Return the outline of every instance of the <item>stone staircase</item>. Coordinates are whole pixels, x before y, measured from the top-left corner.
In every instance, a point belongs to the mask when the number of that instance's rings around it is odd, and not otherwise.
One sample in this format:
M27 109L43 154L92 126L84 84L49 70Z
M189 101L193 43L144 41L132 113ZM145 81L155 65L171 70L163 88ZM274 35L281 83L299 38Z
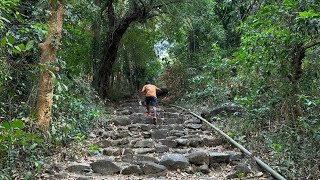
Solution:
M250 168L242 163L243 157L242 153L229 144L222 138L213 133L209 127L198 119L178 109L159 105L158 110L159 113L157 125L153 124L152 117L147 117L145 113L145 106L139 106L136 100L132 102L128 101L120 105L115 112L116 114L106 127L92 135L92 144L97 145L100 153L82 158L75 161L68 161L64 163L58 163L54 164L42 175L42 179L74 179L78 180L101 179L126 179L130 180L139 179L203 179L209 180L235 178L243 173L248 174L255 174ZM259 175L251 176L254 179L264 179L261 173Z

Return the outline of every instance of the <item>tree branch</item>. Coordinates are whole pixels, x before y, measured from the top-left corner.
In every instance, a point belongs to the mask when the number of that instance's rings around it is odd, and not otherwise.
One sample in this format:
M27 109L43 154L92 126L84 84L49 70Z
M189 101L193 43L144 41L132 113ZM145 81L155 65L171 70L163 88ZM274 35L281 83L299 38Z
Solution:
M320 44L320 40L318 40L314 42L305 46L305 49L307 49L311 48Z

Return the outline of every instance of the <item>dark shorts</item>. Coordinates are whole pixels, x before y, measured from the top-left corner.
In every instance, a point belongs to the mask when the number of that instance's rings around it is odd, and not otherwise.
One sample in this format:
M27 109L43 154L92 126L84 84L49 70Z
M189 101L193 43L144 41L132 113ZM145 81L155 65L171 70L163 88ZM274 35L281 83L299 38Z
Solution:
M152 96L153 97L145 97L146 106L147 105L156 106L157 104L157 98Z

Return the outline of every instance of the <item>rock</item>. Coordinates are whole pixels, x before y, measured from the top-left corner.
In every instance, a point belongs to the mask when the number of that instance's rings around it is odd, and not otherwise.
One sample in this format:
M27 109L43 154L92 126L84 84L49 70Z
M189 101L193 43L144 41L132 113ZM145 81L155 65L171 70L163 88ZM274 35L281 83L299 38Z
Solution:
M97 145L101 148L111 147L112 145L112 141L110 140L102 140L98 142L97 141Z
M144 131L150 131L151 129L151 125L143 124L141 126L141 130Z
M199 167L199 171L205 174L209 174L210 172L209 168L207 164L204 164Z
M63 164L55 164L54 163L53 168L56 172L60 172L64 170Z
M122 161L125 162L132 163L132 164L136 163L135 164L145 161L156 162L156 163L160 161L156 158L152 156L142 155L126 155L122 157Z
M134 147L137 148L153 148L155 144L156 143L152 140L148 139L146 140L140 140L135 143Z
M176 141L167 139L162 139L164 140L160 140L161 144L165 145L171 148L175 148L177 146L177 142Z
M197 148L198 147L202 146L202 140L197 138L192 138L194 139L190 139L190 141L189 146Z
M170 134L171 136L175 136L179 137L184 136L188 134L188 131L183 130L185 131L179 130L172 130L171 132L170 130Z
M142 175L143 173L143 172L138 165L131 165L127 167L126 166L123 170L122 168L121 174L126 175Z
M233 172L231 173L226 176L227 179L231 179L238 178L238 173L237 172Z
M109 148L105 148L107 149L103 149L102 154L107 156L111 156L115 154L117 153L114 153L118 150L117 149Z
M75 180L91 180L91 178L87 177L80 177Z
M164 139L168 136L169 130L165 129L155 129L157 130L153 130L151 131L151 135L152 139Z
M201 129L202 125L203 124L186 124L185 127L187 128L196 130L197 129Z
M173 108L167 108L163 110L166 112L174 113L177 112L177 109Z
M118 156L122 155L122 149L115 149L112 155L114 156Z
M167 167L167 169L172 170L176 170L178 169L183 170L187 168L189 164L188 160L184 155L180 154L167 154L161 158L160 163L161 164Z
M193 174L196 173L197 169L196 171L197 167L194 165L190 165L192 166L188 166L185 170L185 172L189 174Z
M158 153L163 153L169 151L169 147L165 145L157 144L155 146L155 151Z
M131 124L128 128L129 131L140 131L141 129L140 125L135 124Z
M105 148L107 149L103 149L102 154L108 156L118 156L122 155L123 150L120 148Z
M90 138L96 138L96 135L95 134L91 132L89 135Z
M124 139L114 140L111 142L112 146L126 146L130 143L128 139L126 138L122 138Z
M123 151L123 155L125 155L134 154L134 151L130 148L125 148Z
M55 173L55 177L58 179L66 179L68 177L68 173L64 172L60 172L56 174Z
M216 163L229 163L230 161L230 155L225 153L214 152L210 152L209 154L210 158L210 165Z
M101 136L104 140L105 139L109 138L113 136L115 132L111 131L106 131L108 132L103 132Z
M188 120L183 123L185 124L202 124L202 121L199 119L190 119L192 120Z
M128 109L130 110L124 110L120 111L120 114L125 115L129 115L133 113L132 110L133 109Z
M98 160L98 161L91 163L91 165L93 172L102 174L103 175L108 175L119 174L121 169L115 164L109 160Z
M223 139L217 138L208 139L210 138L203 138L203 145L209 147L213 147L224 144L227 142Z
M243 112L245 109L243 107L235 105L227 105L220 107L216 108L209 112L202 112L201 115L202 117L207 118L212 117L219 114L224 113L228 113Z
M184 128L182 124L174 124L170 126L173 128L171 129L175 130L184 131ZM186 131L187 133L188 135L188 131Z
M198 152L194 152L189 155L188 156L189 162L196 165L200 165L209 164L209 154L207 152L203 151L196 151Z
M156 151L154 148L137 148L139 149L135 149L135 153L138 154L145 154L157 152Z
M225 152L230 155L230 161L237 161L243 158L243 154L240 152L230 151Z
M149 132L142 132L143 137L146 138L151 138L151 133Z
M130 118L132 122L132 123L137 124L151 124L153 123L152 118L153 117L146 117L145 114L140 113L137 113L130 115L129 119Z
M75 173L80 173L89 172L91 171L91 167L89 165L80 163L76 163L76 164L71 165L66 169L70 172Z
M252 171L247 165L243 163L240 163L233 168L239 173L243 173L247 174L252 173Z
M173 153L182 154L186 154L190 151L187 149L175 149L174 148Z
M114 125L119 126L126 126L132 123L131 122L131 121L128 117L120 116L113 119L113 121Z
M144 174L148 175L151 174L156 174L162 172L166 170L166 167L162 165L157 164L153 162L143 162L140 166L140 167Z
M117 132L119 133L115 133L110 137L114 140L119 139L122 139L130 136L130 134L128 130L123 130L121 131Z
M53 176L49 174L45 173L43 174L41 174L41 178L44 179L51 179Z
M182 138L178 138L177 140L176 138L177 145L180 146L188 146L190 142L188 139Z

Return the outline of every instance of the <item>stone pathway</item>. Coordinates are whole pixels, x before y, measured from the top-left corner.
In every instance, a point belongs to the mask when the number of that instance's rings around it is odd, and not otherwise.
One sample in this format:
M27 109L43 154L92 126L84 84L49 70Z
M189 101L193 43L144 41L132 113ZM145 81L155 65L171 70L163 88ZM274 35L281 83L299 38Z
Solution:
M100 153L90 156L85 156L74 161L53 164L40 179L69 179L80 180L103 179L110 180L115 179L128 180L147 179L151 180L174 179L194 179L211 180L236 178L248 174L247 179L266 179L263 173L250 169L248 165L245 165L242 153L233 147L221 137L214 134L208 126L195 117L175 108L160 106L158 108L159 115L157 125L153 124L152 117L147 117L145 113L145 107L140 105L135 101L122 103L118 108L112 121L103 129L91 135L92 144L99 148Z

